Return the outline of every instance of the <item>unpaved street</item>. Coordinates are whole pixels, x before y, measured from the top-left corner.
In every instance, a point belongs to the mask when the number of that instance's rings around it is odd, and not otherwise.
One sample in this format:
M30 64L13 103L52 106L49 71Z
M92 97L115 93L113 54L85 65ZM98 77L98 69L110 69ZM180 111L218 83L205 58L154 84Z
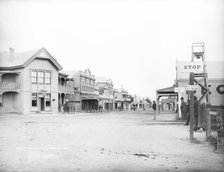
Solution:
M0 171L30 171L47 172L56 171L60 172L67 171L155 171L224 171L223 154L215 152L213 147L209 143L205 142L205 133L195 133L196 142L192 143L189 140L189 126L183 126L183 122L175 121L175 114L162 114L158 116L156 121L153 121L153 115L148 112L144 113L132 112L113 112L109 113L97 113L90 114L82 113L70 115L56 114L17 115L9 114L0 116Z

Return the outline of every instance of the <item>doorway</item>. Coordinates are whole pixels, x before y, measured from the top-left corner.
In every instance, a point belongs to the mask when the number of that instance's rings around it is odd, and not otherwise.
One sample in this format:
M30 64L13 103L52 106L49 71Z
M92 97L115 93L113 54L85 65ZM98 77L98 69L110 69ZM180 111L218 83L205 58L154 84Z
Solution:
M45 106L44 97L41 97L40 100L40 110L43 111L45 110Z

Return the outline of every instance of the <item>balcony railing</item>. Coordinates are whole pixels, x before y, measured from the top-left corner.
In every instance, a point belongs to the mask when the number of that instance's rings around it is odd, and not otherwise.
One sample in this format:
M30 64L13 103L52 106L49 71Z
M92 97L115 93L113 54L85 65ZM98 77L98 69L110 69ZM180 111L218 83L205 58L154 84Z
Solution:
M74 92L74 87L70 86L68 86L58 85L59 91L66 92Z
M16 82L4 82L0 83L0 89L7 90L13 90L11 91L21 89L21 84Z

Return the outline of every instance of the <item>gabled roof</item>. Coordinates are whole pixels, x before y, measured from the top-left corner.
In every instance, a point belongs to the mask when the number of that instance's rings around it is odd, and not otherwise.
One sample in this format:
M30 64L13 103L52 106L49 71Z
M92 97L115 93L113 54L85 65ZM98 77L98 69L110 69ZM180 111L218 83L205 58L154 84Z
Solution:
M156 89L156 93L158 97L159 98L163 96L176 96L177 94L178 93L174 92L174 86L165 88L157 90Z
M27 66L35 59L45 59L50 61L57 69L58 70L62 70L62 68L60 64L53 58L47 50L43 47L43 48L33 50L25 52L19 53L14 53L14 57L13 60L10 60L9 58L10 54L11 53L7 52L0 53L0 68L4 69L8 69L23 68Z

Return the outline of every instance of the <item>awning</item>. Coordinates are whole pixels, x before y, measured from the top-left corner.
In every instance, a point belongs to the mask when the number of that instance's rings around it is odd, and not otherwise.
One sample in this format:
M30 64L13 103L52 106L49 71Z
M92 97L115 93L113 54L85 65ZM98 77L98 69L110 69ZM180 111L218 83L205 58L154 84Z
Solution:
M81 96L81 99L84 100L98 100L100 98L96 96Z
M177 94L178 93L174 92L174 86L170 87L168 87L166 88L160 89L156 91L157 95L158 98L164 96L177 96Z

